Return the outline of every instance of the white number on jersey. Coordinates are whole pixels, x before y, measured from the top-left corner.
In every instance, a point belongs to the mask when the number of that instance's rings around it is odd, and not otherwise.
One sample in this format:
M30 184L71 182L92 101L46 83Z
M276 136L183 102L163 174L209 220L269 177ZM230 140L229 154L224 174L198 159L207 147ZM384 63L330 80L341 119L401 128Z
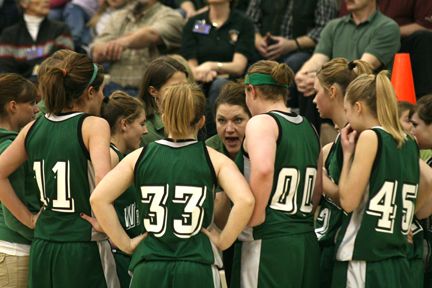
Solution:
M369 201L369 206L366 212L367 214L379 217L375 230L379 232L389 233L393 233L397 207L395 204L398 182L386 181L375 196ZM402 233L406 235L410 228L414 214L414 202L417 196L417 186L415 185L403 184L402 189L402 212L403 216L401 226Z
M173 219L173 224L174 234L180 238L188 238L198 233L201 228L204 216L202 205L206 197L207 188L203 187L181 186L179 185L175 187L173 200L171 202L176 203L185 204L183 212L180 219ZM166 233L167 217L168 212L166 207L169 185L165 186L141 186L142 203L150 204L148 215L143 220L145 229L149 232L154 233L154 236L161 237Z
M71 196L70 187L70 165L69 161L58 161L51 170L55 173L56 185L56 198L52 200L52 210L60 212L71 213L75 212L74 200ZM46 194L45 183L45 173L44 160L40 161L35 161L33 164L33 169L35 173L36 179L40 194L40 200L44 206L47 206L51 199L48 198Z
M322 226L318 228L315 229L315 233L318 239L319 240L326 235L327 232L330 225L330 221L331 213L330 209L326 208L325 208L321 210L316 220L318 222L322 223Z
M270 204L270 208L286 212L289 214L296 214L298 209L297 204L297 191L301 177L300 172L294 168L284 168L279 172L276 188ZM316 168L308 167L305 173L305 180L301 205L299 210L304 213L310 213L312 210L312 195L315 184L317 171Z

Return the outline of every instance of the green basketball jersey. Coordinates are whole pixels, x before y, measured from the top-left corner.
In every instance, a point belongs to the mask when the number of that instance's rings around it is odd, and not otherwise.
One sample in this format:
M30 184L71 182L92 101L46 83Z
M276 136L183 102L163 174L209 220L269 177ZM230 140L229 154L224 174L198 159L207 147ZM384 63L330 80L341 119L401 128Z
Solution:
M274 118L279 128L279 134L277 142L273 182L272 189L266 209L266 218L264 223L253 228L252 234L248 231L243 232L239 239L244 240L251 240L251 236L255 239L262 239L309 232L313 232L314 227L312 209L313 209L312 196L316 180L317 168L317 162L320 151L320 144L316 133L306 118L294 113L287 113L276 111L272 111L267 114ZM246 178L249 179L250 167L250 163L246 153L243 156L243 170Z
M0 240L22 244L30 244L30 241L33 237L33 230L28 228L20 222L2 205L0 205ZM26 162L8 177L15 192L22 202L28 207L30 211L35 212L39 211L39 201L36 194L30 194L35 191L31 189L32 178L28 176L30 173L28 162ZM17 136L17 132L0 128L0 153L3 153L16 137Z
M217 254L215 248L205 234L201 232L201 228L210 226L213 220L214 190L217 182L213 166L211 162L204 142L194 141L173 142L168 140L158 140L147 145L142 152L135 167L135 183L140 201L139 208L145 230L149 233L147 238L141 242L133 254L130 271L141 261L163 260L172 261L191 261L206 264L215 264L220 265L220 258Z
M368 185L359 207L347 217L344 217L340 232L338 236L338 247L336 259L340 261L360 260L369 261L378 261L394 257L407 257L407 236L413 220L419 180L419 154L417 146L414 140L408 137L399 149L396 142L390 134L380 127L376 127L372 129L378 135L378 148L372 169Z
M118 198L114 201L114 207L117 213L120 222L122 226L125 230L129 237L133 238L137 236L143 232L142 226L140 224L139 211L137 205L137 194L135 190L135 186L131 186ZM117 155L120 161L125 157L118 149L114 144L110 144L111 148Z
M334 245L336 233L340 226L343 215L341 208L330 199L326 197L322 197L320 203L320 207L317 218L315 222L315 232L321 246L326 245ZM343 162L343 153L340 139L340 135L338 135L329 153L325 162L325 167L328 173L328 175L335 184L338 185Z
M53 241L66 242L99 240L107 238L103 234L92 231L91 225L85 220L80 217L80 213L92 215L89 198L94 186L94 172L90 160L90 156L84 144L82 137L82 123L87 115L80 113L66 113L61 115L48 115L38 118L27 134L26 143L26 149L37 186L41 201L45 208L38 219L34 234L35 238Z

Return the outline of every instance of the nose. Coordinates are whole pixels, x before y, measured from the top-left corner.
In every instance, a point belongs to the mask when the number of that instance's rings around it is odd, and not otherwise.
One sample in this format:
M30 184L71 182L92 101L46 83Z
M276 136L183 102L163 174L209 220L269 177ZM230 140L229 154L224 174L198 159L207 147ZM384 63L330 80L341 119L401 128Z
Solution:
M39 113L40 109L39 111L39 106L37 105L33 105L33 110L34 114Z
M227 133L228 132L232 132L235 131L235 125L232 121L228 121L226 128Z
M142 134L144 135L148 133L148 130L146 125L144 125L142 130Z

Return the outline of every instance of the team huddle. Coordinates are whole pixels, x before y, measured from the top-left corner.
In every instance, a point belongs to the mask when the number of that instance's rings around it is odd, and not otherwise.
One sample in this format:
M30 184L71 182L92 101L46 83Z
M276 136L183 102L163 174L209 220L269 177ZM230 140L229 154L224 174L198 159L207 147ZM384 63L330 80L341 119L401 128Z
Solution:
M206 122L206 99L200 88L189 80L188 68L170 56L154 60L146 73L143 91L137 99L119 90L104 98L104 69L84 55L61 49L44 62L39 69L38 89L29 81L15 74L0 74L0 200L0 250L21 263L6 286L21 285L32 287L221 287L226 280L233 287L423 287L423 233L418 220L432 215L432 169L419 158L419 149L414 137L404 131L399 121L397 101L392 86L384 71L374 75L366 62L337 58L328 62L317 72L314 101L322 117L331 119L340 130L335 142L321 147L317 133L307 119L295 113L287 106L288 88L295 76L287 65L265 60L256 62L249 68L243 83L231 83L224 87L215 103L215 120L219 135L203 141L199 135ZM422 118L422 111L432 103L423 101L418 105L413 119ZM38 92L44 105L35 106ZM146 121L160 124L146 126ZM34 120L40 108L43 113ZM221 278L223 268L227 279Z

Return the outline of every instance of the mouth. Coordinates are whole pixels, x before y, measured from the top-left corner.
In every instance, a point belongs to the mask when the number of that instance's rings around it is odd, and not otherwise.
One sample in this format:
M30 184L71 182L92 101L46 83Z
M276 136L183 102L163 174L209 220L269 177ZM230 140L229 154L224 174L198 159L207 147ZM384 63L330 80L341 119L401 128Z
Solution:
M240 141L239 137L225 137L225 141L224 141L227 146L234 146L238 145Z

